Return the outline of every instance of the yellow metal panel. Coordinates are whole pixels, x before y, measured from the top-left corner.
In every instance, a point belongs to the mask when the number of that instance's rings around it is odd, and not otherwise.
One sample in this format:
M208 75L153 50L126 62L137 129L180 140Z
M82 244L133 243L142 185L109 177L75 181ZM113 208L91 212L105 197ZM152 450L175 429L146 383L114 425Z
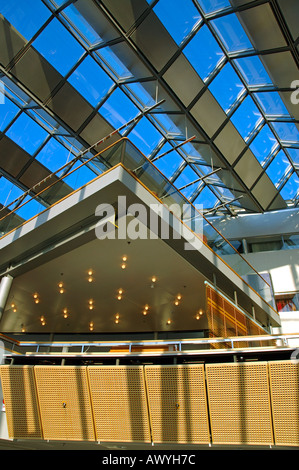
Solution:
M102 441L135 442L151 442L150 427L149 422L143 366L89 366L88 370L94 417L97 440Z
M0 366L1 378L5 406L9 437L16 439L42 439L42 435L37 397L33 370L33 366L17 366L4 365Z
M151 421L153 442L158 443L192 443L205 444L210 442L210 438L207 407L204 370L204 365L176 365L162 366L145 366L150 416Z
M269 362L270 385L271 393L275 444L280 445L299 446L299 363L294 361L274 361Z
M273 444L273 435L271 413L271 409L267 362L259 362L256 363L206 364L206 371L207 384L212 440L213 444L239 444L262 445L269 445Z
M35 366L34 369L36 380L44 438L50 440L84 440L91 441L95 440L94 428L87 376L86 367L74 366Z

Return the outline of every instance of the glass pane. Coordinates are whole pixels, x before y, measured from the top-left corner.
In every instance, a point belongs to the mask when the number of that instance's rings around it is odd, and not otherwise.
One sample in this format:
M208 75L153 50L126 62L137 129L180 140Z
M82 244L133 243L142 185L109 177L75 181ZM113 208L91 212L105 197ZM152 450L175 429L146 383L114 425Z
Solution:
M144 107L148 107L153 106L156 102L154 98L147 92L141 84L136 82L128 85L126 85L126 89L130 92L130 95L132 95L132 99L137 101L139 103Z
M286 149L288 154L291 158L292 162L296 165L299 165L299 149L296 149L288 148Z
M290 167L290 163L283 151L280 151L271 163L267 169L266 172L272 181L275 186L279 186L278 185L281 179L286 173L287 171Z
M258 101L266 115L285 115L283 116L289 115L288 111L278 93L276 92L264 92L260 93L255 93L255 97L256 97Z
M66 16L70 23L75 26L82 35L89 45L92 45L101 41L102 39L92 27L79 12L75 6L76 5L71 5L63 10L63 15Z
M6 134L10 138L31 155L35 152L42 143L48 134L48 133L32 119L24 113L18 117L18 118L8 130Z
M271 80L262 63L258 56L253 56L251 57L241 58L234 61L238 67L244 78L246 82L249 86L253 86L271 84Z
M261 130L250 145L250 148L262 166L267 160L267 158L273 150L277 147L278 143L273 134L266 124Z
M96 53L96 54L101 60L109 69L114 75L117 79L121 78L123 79L132 77L131 73L115 53L113 52L111 47L100 48Z
M6 97L4 97L4 101L0 106L0 112L1 110L0 117L0 131L3 131L15 116L19 110L19 108L10 100Z
M198 73L204 81L215 68L224 55L216 40L205 24L197 33L184 49L184 53L194 68Z
M197 0L200 5L203 9L206 14L212 13L219 10L226 8L231 7L229 0Z
M42 2L41 0L27 0L23 1L17 0L0 0L0 12L21 34L25 39L30 40L32 37L40 28L50 16L51 12Z
M89 55L76 69L71 75L68 80L93 106L96 106L99 102L107 93L113 84L114 83L98 64Z
M247 96L246 98L234 113L231 118L232 122L240 134L245 140L250 134L257 124L262 118L262 116L258 109L255 105L251 97Z
M192 182L199 179L199 177L192 169L189 165L185 167L185 168L180 174L176 180L174 181L174 185L179 189Z
M64 76L74 65L84 52L84 50L79 43L55 17L33 43L33 47L37 49L44 57L49 62Z
M236 100L240 94L244 90L244 86L240 80L230 64L226 64L224 67L212 81L209 87L210 90L213 94L226 113L230 108L231 106Z
M138 110L128 97L118 87L112 94L105 102L101 107L99 111L102 116L116 129L127 123L128 121L132 119L138 114Z
M290 200L298 196L299 180L299 176L295 173L293 173L293 174L288 181L284 186L280 192L280 193L285 200Z
M201 16L199 12L194 5L191 0L178 0L174 2L173 0L160 0L154 8L154 11L178 45L180 44L185 37L189 34L193 27L199 20Z
M51 138L49 142L43 147L36 157L36 159L46 167L52 172L54 172L60 168L66 163L74 157L70 152L55 139Z
M272 124L279 138L280 139L286 142L294 142L298 143L299 141L299 132L295 124L291 123L277 122L273 122Z
M162 136L158 130L152 125L146 117L143 117L128 135L128 137L145 156L149 156L152 151L157 145L161 141Z
M252 49L253 47L251 43L239 21L235 14L231 14L214 20L211 22L216 31L224 46L228 52L235 52L245 50Z

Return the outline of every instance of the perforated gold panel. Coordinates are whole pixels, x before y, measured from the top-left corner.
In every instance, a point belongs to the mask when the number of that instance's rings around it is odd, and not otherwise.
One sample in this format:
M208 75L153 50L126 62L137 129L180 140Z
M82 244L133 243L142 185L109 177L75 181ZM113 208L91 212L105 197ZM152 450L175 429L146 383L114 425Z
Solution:
M197 443L202 444L210 442L204 371L204 365L179 365L175 366L145 366L146 377L153 442L158 443Z
M16 439L42 439L42 435L37 397L33 370L33 366L15 366L4 365L0 366L1 378L5 406L9 437Z
M97 440L102 441L135 442L151 442L150 427L148 413L146 391L144 377L143 366L89 366L88 371L93 408Z
M43 430L44 438L50 440L95 440L94 428L87 376L86 367L74 366L34 366Z
M269 368L271 392L273 420L275 443L277 445L299 446L299 364L294 361L274 361L269 363Z
M212 442L215 444L240 444L271 445L273 442L273 438L270 397L268 377L268 370L266 361L256 363L206 364L206 371L208 398L212 436Z

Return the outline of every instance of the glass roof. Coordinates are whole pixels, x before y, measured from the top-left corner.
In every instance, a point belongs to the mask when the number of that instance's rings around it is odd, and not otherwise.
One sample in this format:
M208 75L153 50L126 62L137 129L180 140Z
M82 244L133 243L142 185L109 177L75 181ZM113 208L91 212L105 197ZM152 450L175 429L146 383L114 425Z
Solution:
M291 75L287 79L269 64L275 55L289 53L296 65L298 53L287 23L281 10L281 20L275 19L288 41L285 49L263 46L260 33L256 39L252 26L246 22L246 13L259 14L259 1L252 1L241 7L233 0L141 0L133 13L123 6L129 2L78 0L0 0L0 12L11 31L10 41L14 44L13 50L0 55L0 156L10 141L18 156L10 161L4 153L0 162L0 203L4 205L31 187L29 182L44 177L88 149L102 137L123 126L118 134L128 137L191 202L201 204L207 212L234 215L240 211L263 211L297 206L299 201L299 149L298 106L291 101L291 82L299 77ZM267 199L257 189L263 175L270 179L272 192ZM162 104L152 112L143 115L145 110L162 99ZM24 179L28 169L33 178ZM193 135L192 142L182 144ZM90 169L85 178L94 174Z

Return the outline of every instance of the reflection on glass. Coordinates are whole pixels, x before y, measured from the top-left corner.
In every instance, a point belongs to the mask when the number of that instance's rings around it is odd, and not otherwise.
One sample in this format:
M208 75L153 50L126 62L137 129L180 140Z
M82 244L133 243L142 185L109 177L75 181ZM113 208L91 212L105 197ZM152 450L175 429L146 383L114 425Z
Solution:
M197 0L200 5L203 9L206 14L212 13L217 11L231 7L229 0Z
M101 41L102 39L98 34L79 12L77 9L76 4L69 6L63 10L63 15L67 17L70 23L78 30L90 46Z
M235 14L231 14L216 19L211 21L212 24L216 31L224 46L228 52L235 52L239 51L252 49L253 47L249 39Z
M266 70L258 56L253 56L237 59L234 62L238 67L244 78L248 86L252 86L263 85L268 85L272 83L270 78Z
M41 0L28 0L24 1L16 0L0 0L0 13L14 26L17 31L29 41L50 16L51 12L43 3Z
M299 143L299 132L295 124L294 123L282 122L274 122L272 123L273 127L277 133L279 139L286 142L290 142Z
M79 43L55 17L47 26L45 29L37 38L33 43L33 47L37 49L51 65L55 67L62 75L65 75L74 65L84 52L84 50Z
M205 80L209 75L215 68L219 62L224 56L223 52L219 46L216 40L206 25L203 25L191 41L187 45L183 50L184 53L187 58L203 80Z
M27 152L32 155L38 148L42 143L48 134L48 133L32 119L23 112L7 131L6 135L10 138L15 142Z
M110 89L114 83L106 73L95 61L95 60L88 56L84 60L69 77L68 80L89 102L92 106L96 106L99 102L107 93Z
M185 37L189 34L193 27L199 20L201 16L191 0L178 0L174 2L173 0L160 0L155 6L153 10L157 15L178 45L181 43Z
M235 102L244 89L244 86L231 66L228 62L213 80L209 86L210 91L211 91L226 113L227 113L234 102Z
M286 150L289 156L290 156L293 163L298 166L299 164L299 149L295 148L286 148Z
M242 137L246 140L252 131L263 118L261 114L250 96L247 96L231 117L232 122Z
M289 114L288 111L278 93L279 92L264 92L260 93L255 93L255 97L256 97L258 101L266 115L285 115L285 116Z
M108 68L113 74L116 79L123 78L121 79L133 77L131 73L119 58L113 51L111 47L100 48L96 53L96 57L97 55L101 60Z

